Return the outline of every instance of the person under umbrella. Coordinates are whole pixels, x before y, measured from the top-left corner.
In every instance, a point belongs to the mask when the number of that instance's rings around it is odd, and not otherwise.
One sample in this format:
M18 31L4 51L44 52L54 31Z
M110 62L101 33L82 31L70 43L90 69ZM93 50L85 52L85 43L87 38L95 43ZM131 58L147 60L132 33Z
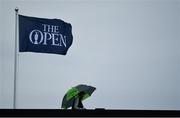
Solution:
M73 102L72 109L85 109L82 103L83 97L85 93L84 92L80 92L77 96L79 97L74 98Z
M65 109L69 109L67 108L72 107L72 109L84 109L84 107L82 103L82 101L91 96L91 95L96 89L95 87L82 84L75 86L68 90L64 97L63 96L62 104L61 108Z

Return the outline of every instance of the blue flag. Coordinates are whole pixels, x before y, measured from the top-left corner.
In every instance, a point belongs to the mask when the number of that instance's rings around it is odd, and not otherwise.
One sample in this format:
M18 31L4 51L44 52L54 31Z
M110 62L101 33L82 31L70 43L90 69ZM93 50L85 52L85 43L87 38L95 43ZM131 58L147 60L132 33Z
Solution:
M50 53L57 54L66 55L67 52L72 43L73 38L72 33L72 27L70 23L67 23L59 19L50 19L40 18L30 17L19 15L19 51L22 52L31 52L46 53Z

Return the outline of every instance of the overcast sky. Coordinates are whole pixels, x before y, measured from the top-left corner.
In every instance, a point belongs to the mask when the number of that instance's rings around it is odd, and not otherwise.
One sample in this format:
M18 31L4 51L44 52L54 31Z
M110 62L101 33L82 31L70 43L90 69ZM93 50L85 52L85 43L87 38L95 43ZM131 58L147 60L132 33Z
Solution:
M14 8L19 7L19 14L36 17L45 18L58 18L72 24L73 43L66 56L52 54L30 53L18 53L18 67L17 90L17 108L60 108L63 96L69 88L78 84L88 84L96 87L97 89L92 96L83 102L86 108L129 109L180 109L180 87L180 29L180 2L177 0L122 0L84 0L44 0L1 0L0 5L0 59L0 93L0 108L12 108L13 102L13 79L14 63L15 15Z

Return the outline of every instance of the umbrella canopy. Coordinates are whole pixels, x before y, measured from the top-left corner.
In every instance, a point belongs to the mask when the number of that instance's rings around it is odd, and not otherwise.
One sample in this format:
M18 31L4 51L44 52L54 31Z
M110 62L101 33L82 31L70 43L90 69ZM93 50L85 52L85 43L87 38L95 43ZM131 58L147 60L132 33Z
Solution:
M95 90L96 88L91 86L80 84L80 85L73 87L67 91L67 92L64 97L62 102L62 106L61 107L65 109L66 109L72 106L73 104L73 100L78 97L78 94L82 92L84 93L83 96L82 100L84 100L90 96L91 96L91 95Z

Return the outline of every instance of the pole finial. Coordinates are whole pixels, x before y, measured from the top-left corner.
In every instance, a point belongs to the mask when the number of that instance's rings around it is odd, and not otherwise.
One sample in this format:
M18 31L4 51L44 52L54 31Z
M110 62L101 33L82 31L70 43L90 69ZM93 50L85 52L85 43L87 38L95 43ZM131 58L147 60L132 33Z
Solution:
M16 6L15 11L18 12L19 8L17 7Z

